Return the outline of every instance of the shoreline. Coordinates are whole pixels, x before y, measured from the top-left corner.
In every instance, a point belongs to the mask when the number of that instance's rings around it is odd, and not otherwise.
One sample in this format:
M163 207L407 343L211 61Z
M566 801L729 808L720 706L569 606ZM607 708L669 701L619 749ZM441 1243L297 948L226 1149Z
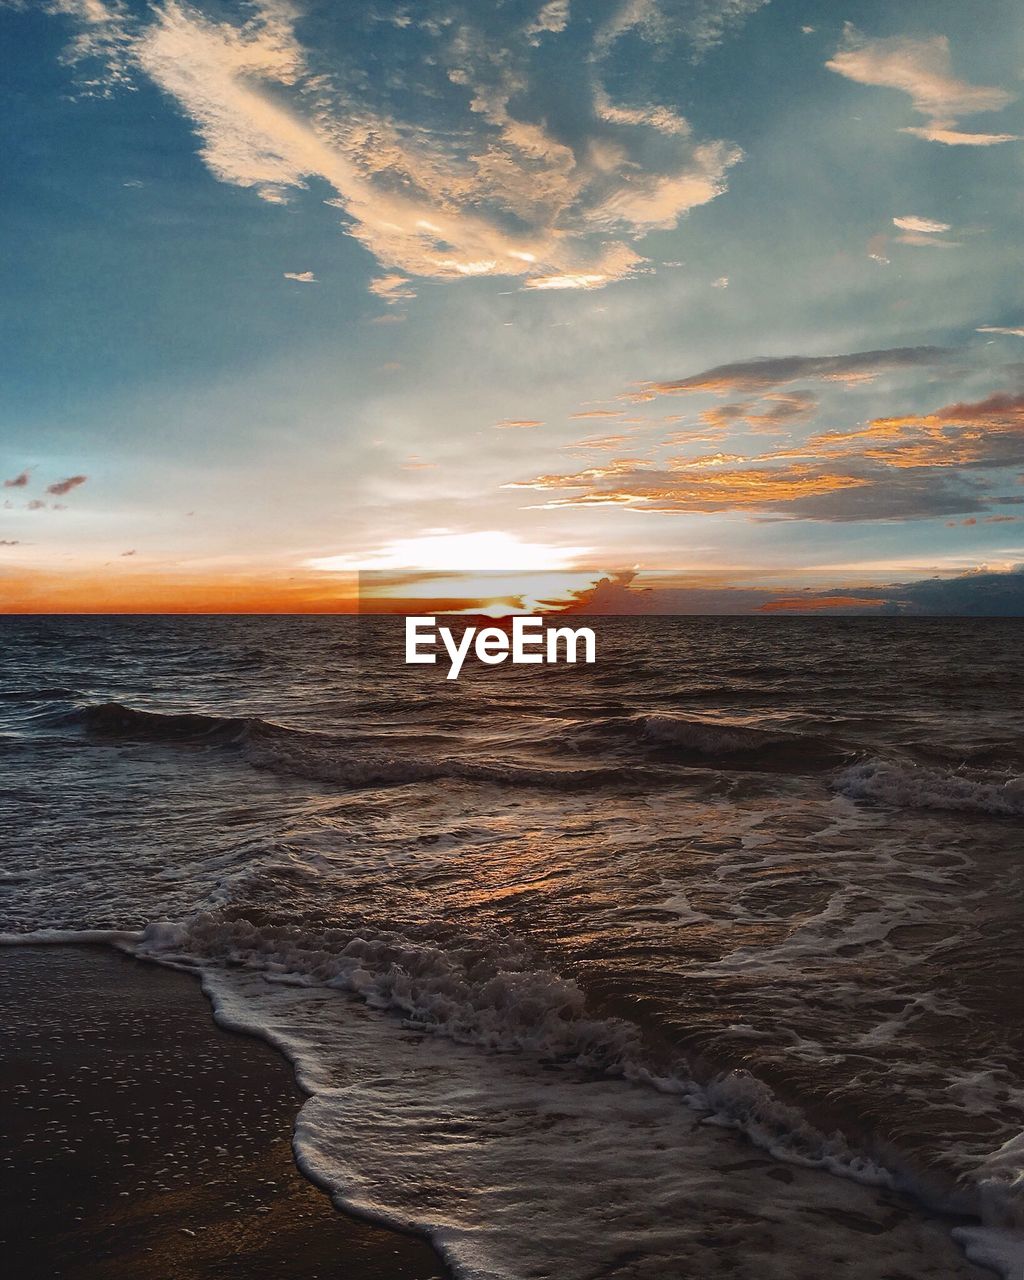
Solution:
M304 1099L287 1059L264 1041L218 1026L196 979L98 946L0 948L0 1010L8 1032L0 1060L3 1189L0 1193L0 1248L12 1275L77 1280L132 1280L140 1274L159 1274L163 1280L235 1277L239 1280L323 1280L343 1274L351 1280L444 1280L450 1274L427 1241L342 1213L295 1165L291 1143L295 1117Z

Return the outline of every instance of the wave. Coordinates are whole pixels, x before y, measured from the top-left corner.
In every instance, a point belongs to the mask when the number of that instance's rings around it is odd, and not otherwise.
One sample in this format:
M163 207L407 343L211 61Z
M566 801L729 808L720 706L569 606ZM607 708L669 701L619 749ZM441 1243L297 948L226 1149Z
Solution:
M195 713L166 713L141 710L114 703L82 707L70 717L93 735L130 741L154 741L183 746L228 746L238 748L252 766L279 774L350 787L397 785L451 779L500 785L550 788L562 790L659 781L655 771L607 766L567 766L553 762L524 764L499 760L471 760L456 756L433 756L370 750L363 743L333 734L287 727L258 717L224 717Z
M1024 817L1024 776L996 777L975 776L959 771L936 769L900 762L870 760L847 767L835 779L834 788L851 799L879 802L901 808L982 813L1003 817Z
M164 713L108 703L82 707L64 719L81 725L93 736L131 741L155 741L177 746L224 747L238 750L251 766L286 776L353 788L396 786L450 779L475 783L568 790L630 786L664 786L679 777L667 765L798 774L839 769L833 788L849 798L909 808L987 813L999 816L1024 816L1024 778L927 767L908 762L865 759L851 764L853 746L812 734L687 717L668 712L615 716L592 722L565 723L537 738L546 758L524 761L380 750L357 738L285 726L257 717L231 717L189 712ZM596 761L565 764L567 746L573 753L593 751Z
M658 713L640 716L637 722L644 737L662 744L696 751L706 755L744 754L750 752L761 752L768 748L813 740L796 734L762 729L743 725L693 719L669 713Z
M212 964L258 972L275 982L328 987L360 998L372 1008L400 1015L406 1027L496 1053L525 1053L546 1062L570 1064L674 1095L718 1124L741 1131L753 1143L779 1159L811 1168L819 1168L872 1186L895 1186L896 1177L873 1158L852 1149L841 1133L823 1134L795 1108L782 1102L765 1083L743 1070L729 1070L702 1084L691 1077L684 1063L660 1065L649 1056L638 1024L590 1011L585 993L575 981L547 968L534 950L521 941L461 934L445 940L418 939L393 931L256 924L216 910L198 913L183 923L155 922L136 936L135 954L163 962Z
M72 722L81 724L92 734L131 740L164 741L173 743L223 741L239 739L261 722L253 719L217 716L188 712L174 713L156 712L137 709L115 702L80 707L67 718Z
M522 942L463 934L444 941L412 938L395 931L262 925L212 909L181 921L155 921L140 930L44 930L22 934L0 934L0 946L103 943L164 966L191 971L202 977L208 995L221 974L246 973L273 986L330 989L361 999L369 1008L400 1017L405 1028L491 1053L527 1055L538 1064L575 1068L651 1090L700 1114L706 1123L737 1131L758 1148L783 1163L825 1172L864 1186L908 1191L933 1210L980 1218L954 1231L968 1257L1002 1272L1007 1280L1018 1277L1024 1209L1010 1177L1019 1166L1017 1144L1012 1143L972 1187L961 1184L951 1194L939 1195L928 1176L919 1178L852 1146L842 1133L819 1131L797 1107L782 1101L766 1083L744 1070L730 1070L700 1083L682 1062L661 1065L649 1056L640 1027L628 1020L594 1013L578 983L545 967L536 953ZM295 1059L294 1050L258 1018L239 1016L222 1020L268 1039ZM306 1089L317 1094L316 1084L304 1079Z
M815 772L832 768L851 757L852 750L843 744L820 736L776 728L754 726L736 722L689 717L669 711L612 717L577 725L572 738L579 746L599 742L644 752L650 758L671 760L697 767L722 767L750 770L789 772Z

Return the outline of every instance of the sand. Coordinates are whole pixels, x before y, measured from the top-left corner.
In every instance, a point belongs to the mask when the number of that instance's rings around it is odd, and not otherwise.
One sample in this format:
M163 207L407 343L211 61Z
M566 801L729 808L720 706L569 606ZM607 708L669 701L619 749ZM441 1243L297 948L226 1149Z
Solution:
M295 1167L290 1144L293 1120L302 1100L288 1063L267 1045L217 1028L196 980L98 948L0 948L0 1235L4 1272L21 1280L55 1276L75 1280L175 1280L234 1277L256 1280L438 1280L449 1274L426 1242L343 1215Z

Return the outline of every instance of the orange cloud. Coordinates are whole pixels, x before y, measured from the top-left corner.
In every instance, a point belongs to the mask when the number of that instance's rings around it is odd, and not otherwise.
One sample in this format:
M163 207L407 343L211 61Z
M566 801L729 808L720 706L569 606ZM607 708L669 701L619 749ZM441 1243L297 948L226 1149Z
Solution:
M814 612L853 608L877 608L887 602L881 599L870 599L853 596L805 597L792 597L769 601L759 607L761 612L783 612L787 611Z
M864 427L851 432L828 432L811 436L799 453L820 452L835 457L865 457L896 468L1018 465L1024 458L1024 396L999 393L977 403L958 403L945 407L930 415L912 415L874 419Z
M642 459L619 458L603 467L589 468L573 475L547 475L505 487L547 490L580 490L577 494L554 500L552 506L620 505L658 511L716 512L733 509L754 510L792 502L799 498L817 497L870 483L865 479L828 471L816 465L799 463L786 467L714 468L718 455L699 460L677 459L658 469Z
M625 443L629 437L620 434L614 435L600 436L585 438L563 447L570 450L589 449L614 449Z
M619 505L643 510L691 512L745 511L777 512L800 518L839 519L905 518L979 511L994 501L970 474L977 469L1016 466L1024 461L1024 396L999 393L978 402L947 405L931 414L878 418L855 430L819 432L797 446L751 457L721 452L691 458L675 457L656 465L647 459L621 458L571 474L546 474L510 486L558 493L549 506ZM687 444L696 437L681 433ZM742 414L745 406L731 406Z

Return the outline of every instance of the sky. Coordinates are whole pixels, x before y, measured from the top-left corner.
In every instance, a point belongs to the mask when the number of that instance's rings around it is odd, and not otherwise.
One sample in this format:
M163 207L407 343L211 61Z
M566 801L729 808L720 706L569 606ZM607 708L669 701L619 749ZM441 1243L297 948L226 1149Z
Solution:
M7 172L1 195L4 377L0 386L0 611L328 611L352 607L359 569L417 578L427 571L579 570L635 607L717 612L796 611L1020 612L1024 536L1024 8L1015 0L849 0L251 0L0 0L0 125Z

